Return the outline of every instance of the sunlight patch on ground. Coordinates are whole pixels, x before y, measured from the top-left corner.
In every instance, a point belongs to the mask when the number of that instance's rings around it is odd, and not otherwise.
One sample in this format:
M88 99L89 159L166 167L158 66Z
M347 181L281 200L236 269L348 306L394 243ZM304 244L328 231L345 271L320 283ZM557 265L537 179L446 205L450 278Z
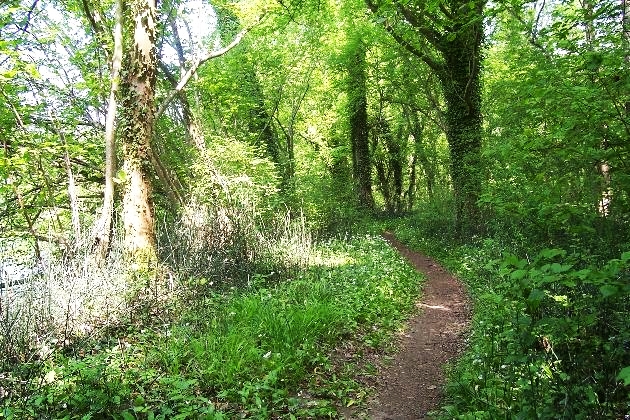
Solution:
M339 267L340 266L356 264L356 259L346 254L323 255L319 253L316 253L310 257L309 262L311 266Z
M451 309L442 305L435 305L419 304L418 306L431 309L436 309L446 311L450 311Z

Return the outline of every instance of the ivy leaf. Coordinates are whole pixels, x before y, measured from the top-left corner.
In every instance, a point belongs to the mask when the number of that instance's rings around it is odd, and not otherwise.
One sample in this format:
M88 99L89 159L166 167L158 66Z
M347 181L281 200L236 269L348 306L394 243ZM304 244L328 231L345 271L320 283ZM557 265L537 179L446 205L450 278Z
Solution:
M522 279L527 275L528 271L529 270L518 269L520 270L516 270L511 273L510 278L512 280L518 280Z
M630 366L625 366L619 373L615 379L623 381L625 386L626 386L630 385Z
M605 285L600 287L600 291L605 298L607 298L613 296L617 294L619 290L618 290L617 286L611 285Z

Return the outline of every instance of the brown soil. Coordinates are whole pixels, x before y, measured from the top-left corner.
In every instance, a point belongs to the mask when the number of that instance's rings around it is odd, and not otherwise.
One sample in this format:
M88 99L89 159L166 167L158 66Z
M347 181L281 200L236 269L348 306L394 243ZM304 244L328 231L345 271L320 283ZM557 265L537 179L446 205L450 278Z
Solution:
M398 346L399 350L394 356L391 364L381 366L377 375L375 396L368 408L367 417L376 420L413 420L426 418L428 413L439 408L445 382L444 365L459 355L465 347L466 335L470 320L469 303L464 286L454 277L431 258L410 250L394 238L390 232L382 234L387 241L412 263L414 267L426 276L422 299L417 304L420 310L418 314L409 320L407 328L401 338Z

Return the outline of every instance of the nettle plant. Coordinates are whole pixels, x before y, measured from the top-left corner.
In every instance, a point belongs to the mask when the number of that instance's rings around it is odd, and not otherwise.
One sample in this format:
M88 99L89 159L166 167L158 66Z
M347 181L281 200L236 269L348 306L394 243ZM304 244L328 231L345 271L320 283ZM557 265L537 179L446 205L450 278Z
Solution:
M588 264L586 256L568 253L560 249L544 249L533 258L521 259L513 255L491 262L485 268L500 274L501 282L484 299L498 310L491 322L481 323L478 333L485 335L486 339L478 341L477 347L471 352L474 366L468 374L473 382L472 396L490 402L494 410L535 417L560 414L566 418L611 417L627 414L630 378L630 330L627 323L630 292L630 251L598 267Z

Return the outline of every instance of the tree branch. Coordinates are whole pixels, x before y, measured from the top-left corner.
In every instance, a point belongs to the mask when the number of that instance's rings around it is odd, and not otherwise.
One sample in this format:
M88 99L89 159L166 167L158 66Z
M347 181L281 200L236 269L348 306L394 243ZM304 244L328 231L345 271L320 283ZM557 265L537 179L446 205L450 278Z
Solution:
M170 103L188 83L193 75L197 72L200 66L211 59L219 57L225 54L238 45L251 28L245 28L239 33L238 33L229 45L221 49L210 52L198 58L194 62L189 70L184 74L175 88L169 93L160 106L155 115L155 120L157 120L164 112Z
M385 30L404 48L413 55L414 55L426 63L434 71L439 74L443 72L443 65L431 57L419 48L413 45L396 32L394 28L389 23L385 22L384 25ZM378 11L378 6L371 0L365 0L368 7L375 15ZM414 24L410 21L412 25Z
M439 48L443 42L443 36L437 31L430 27L426 24L426 20L417 16L411 11L398 4L397 3L397 8L399 12L419 33L425 37L427 41L435 47L439 49Z

